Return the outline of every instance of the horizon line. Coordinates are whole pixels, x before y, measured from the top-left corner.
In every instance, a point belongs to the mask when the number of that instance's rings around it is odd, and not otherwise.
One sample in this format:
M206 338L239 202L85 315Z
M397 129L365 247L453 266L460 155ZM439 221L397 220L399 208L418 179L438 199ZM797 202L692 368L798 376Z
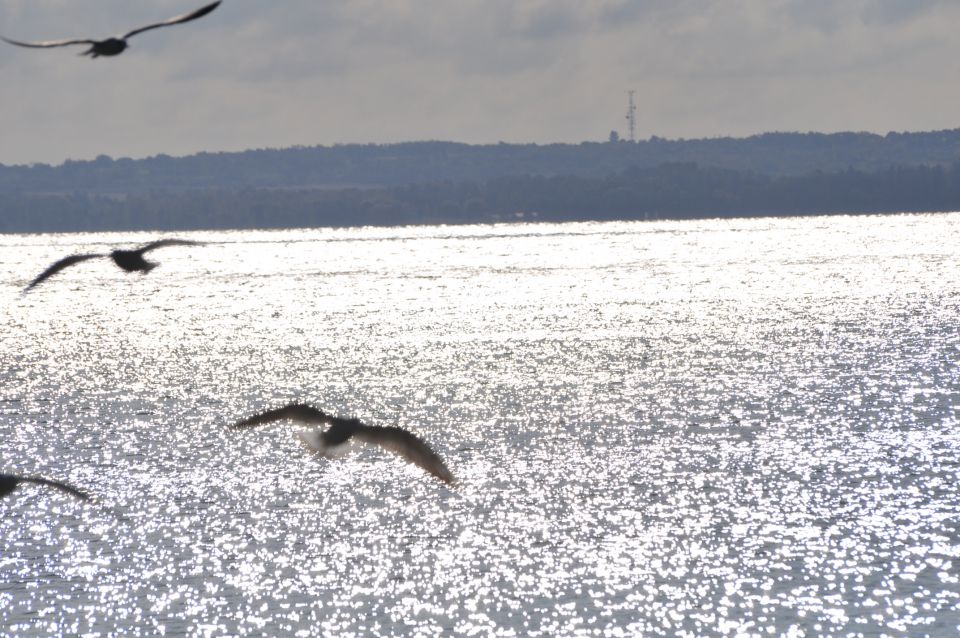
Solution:
M0 168L28 168L41 167L60 168L68 164L88 164L106 160L114 162L123 160L140 161L163 158L184 159L205 155L229 155L256 152L278 152L294 150L331 149L342 147L384 147L426 144L444 144L473 147L520 146L546 147L551 146L579 146L587 144L608 144L639 145L653 143L682 143L739 140L744 141L768 136L783 135L814 135L826 137L848 135L859 135L883 138L898 135L917 135L960 132L960 127L947 129L890 131L883 133L868 131L839 130L827 132L821 131L794 131L778 130L761 132L743 136L718 134L714 136L686 138L682 137L668 138L652 134L647 138L634 141L621 138L616 141L604 140L583 140L579 142L533 142L503 141L474 143L440 139L425 139L394 142L343 142L307 144L296 144L285 146L251 147L239 150L200 150L189 153L173 155L162 152L137 157L125 156L114 157L102 152L91 158L66 158L56 165L44 162L17 163L7 164L0 162Z

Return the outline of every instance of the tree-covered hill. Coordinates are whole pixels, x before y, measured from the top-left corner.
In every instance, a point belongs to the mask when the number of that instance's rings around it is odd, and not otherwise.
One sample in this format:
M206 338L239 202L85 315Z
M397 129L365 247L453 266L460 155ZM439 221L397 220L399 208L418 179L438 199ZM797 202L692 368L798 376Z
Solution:
M774 176L794 176L817 172L835 172L851 169L870 173L896 166L949 166L960 159L960 129L922 133L891 133L883 136L867 133L771 133L745 138L721 138L690 140L668 140L655 137L638 143L624 142L536 145L471 145L448 142L417 142L383 145L348 145L304 147L225 153L204 153L177 158L162 155L138 160L102 156L92 161L68 161L61 165L0 166L0 194L57 193L121 193L132 194L199 189L388 187L435 182L484 182L495 178L523 176L604 178L631 169L651 168L670 163L692 162L704 167L727 169Z
M817 172L804 175L776 176L676 162L652 168L634 168L606 177L562 176L512 176L479 181L447 181L376 188L279 189L251 188L187 190L132 194L48 193L0 194L0 232L96 231L101 230L161 230L479 223L519 221L623 220L960 210L960 165L900 167L871 172L850 169L833 173Z

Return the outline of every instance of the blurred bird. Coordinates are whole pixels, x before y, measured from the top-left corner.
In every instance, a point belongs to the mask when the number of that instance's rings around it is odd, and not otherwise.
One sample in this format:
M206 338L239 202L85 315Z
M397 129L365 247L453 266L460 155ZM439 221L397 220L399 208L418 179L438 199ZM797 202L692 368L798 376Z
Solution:
M0 36L5 41L14 45L33 48L47 48L81 44L90 45L89 49L81 54L96 58L100 56L115 56L123 52L128 46L127 40L133 36L148 30L187 22L209 14L220 4L222 0L218 0L195 11L166 20L135 29L121 36L108 38L104 40L80 39L68 39L45 41L26 42L13 40Z
M147 261L143 256L147 252L161 247L182 245L187 246L203 245L203 243L194 241L177 239L165 239L147 244L138 249L132 250L123 250L119 249L106 253L72 255L59 260L50 266L32 281L23 291L25 293L62 270L74 264L94 258L105 257L110 257L119 267L128 272L138 271L144 274L148 273L159 264Z
M84 492L62 482L36 477L26 477L7 474L0 474L0 498L7 496L11 493L22 483L30 483L52 487L83 500L89 500L89 496Z
M307 447L327 458L331 458L345 446L351 438L379 446L398 455L425 470L445 483L452 484L455 479L441 458L421 439L403 428L392 426L375 426L367 425L358 420L333 417L314 407L302 404L291 404L281 408L264 412L233 424L231 428L240 429L271 423L282 420L291 420L307 424L330 424L326 431L306 431L297 433Z

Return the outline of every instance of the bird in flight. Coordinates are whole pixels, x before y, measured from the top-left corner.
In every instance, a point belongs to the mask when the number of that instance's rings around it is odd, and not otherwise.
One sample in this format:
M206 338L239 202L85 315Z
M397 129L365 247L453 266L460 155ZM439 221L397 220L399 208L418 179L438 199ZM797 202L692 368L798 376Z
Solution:
M290 420L312 425L329 424L329 428L324 431L307 431L298 433L301 439L311 450L331 459L351 438L375 445L397 454L448 484L454 483L455 479L441 458L421 439L403 428L392 426L369 426L356 419L339 418L329 415L318 409L304 404L291 404L284 407L260 413L231 425L235 429L242 429L284 420Z
M0 498L4 497L10 494L22 483L31 483L55 488L61 491L83 500L89 500L89 496L84 492L65 483L38 477L30 477L18 476L4 473L0 475Z
M204 245L200 242L177 239L163 239L145 245L135 250L124 250L118 249L108 253L70 255L55 262L34 279L24 290L25 293L52 276L71 265L94 258L109 257L121 268L128 272L138 271L144 274L149 272L159 264L147 261L144 257L144 253L161 247L183 245Z
M128 46L127 40L133 36L143 32L157 28L188 22L209 14L220 5L222 0L218 0L195 11L132 30L121 36L108 38L103 40L81 39L65 39L59 40L26 42L13 40L0 36L5 41L14 45L33 48L46 48L66 46L78 44L90 45L89 49L81 54L96 58L102 56L115 56L123 52Z

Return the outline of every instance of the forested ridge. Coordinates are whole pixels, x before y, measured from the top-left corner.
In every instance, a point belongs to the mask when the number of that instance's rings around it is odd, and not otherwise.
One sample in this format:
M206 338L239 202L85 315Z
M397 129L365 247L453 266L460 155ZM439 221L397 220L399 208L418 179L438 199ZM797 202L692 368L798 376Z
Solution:
M68 193L0 193L0 232L41 232L155 229L159 230L480 223L524 220L528 221L617 220L960 210L960 163L892 168L871 172L852 169L792 176L778 176L674 162L651 168L632 168L607 177L559 176L510 176L478 181L446 181L372 188L277 189L248 187L161 191L128 194Z
M873 172L896 166L949 166L960 159L960 129L933 132L878 135L867 133L770 133L744 138L717 138L690 140L669 140L655 137L639 142L586 142L579 144L510 144L472 145L450 142L414 142L395 144L357 144L252 150L242 152L204 153L183 157L160 155L143 159L99 157L88 161L67 161L60 165L0 166L0 193L63 192L138 193L165 190L260 188L326 188L392 186L443 181L478 182L506 176L555 176L608 177L632 168L653 168L663 164L692 162L707 167L781 176L850 170Z
M825 213L959 210L960 129L922 133L835 133L771 133L745 138L587 142L580 144L521 145L515 144L471 145L449 142L321 146L200 154L177 158L162 155L138 160L102 156L90 161L68 161L60 165L0 166L0 232L71 231L125 229L259 228L489 222L521 219L562 220L675 218L736 215L784 215Z

